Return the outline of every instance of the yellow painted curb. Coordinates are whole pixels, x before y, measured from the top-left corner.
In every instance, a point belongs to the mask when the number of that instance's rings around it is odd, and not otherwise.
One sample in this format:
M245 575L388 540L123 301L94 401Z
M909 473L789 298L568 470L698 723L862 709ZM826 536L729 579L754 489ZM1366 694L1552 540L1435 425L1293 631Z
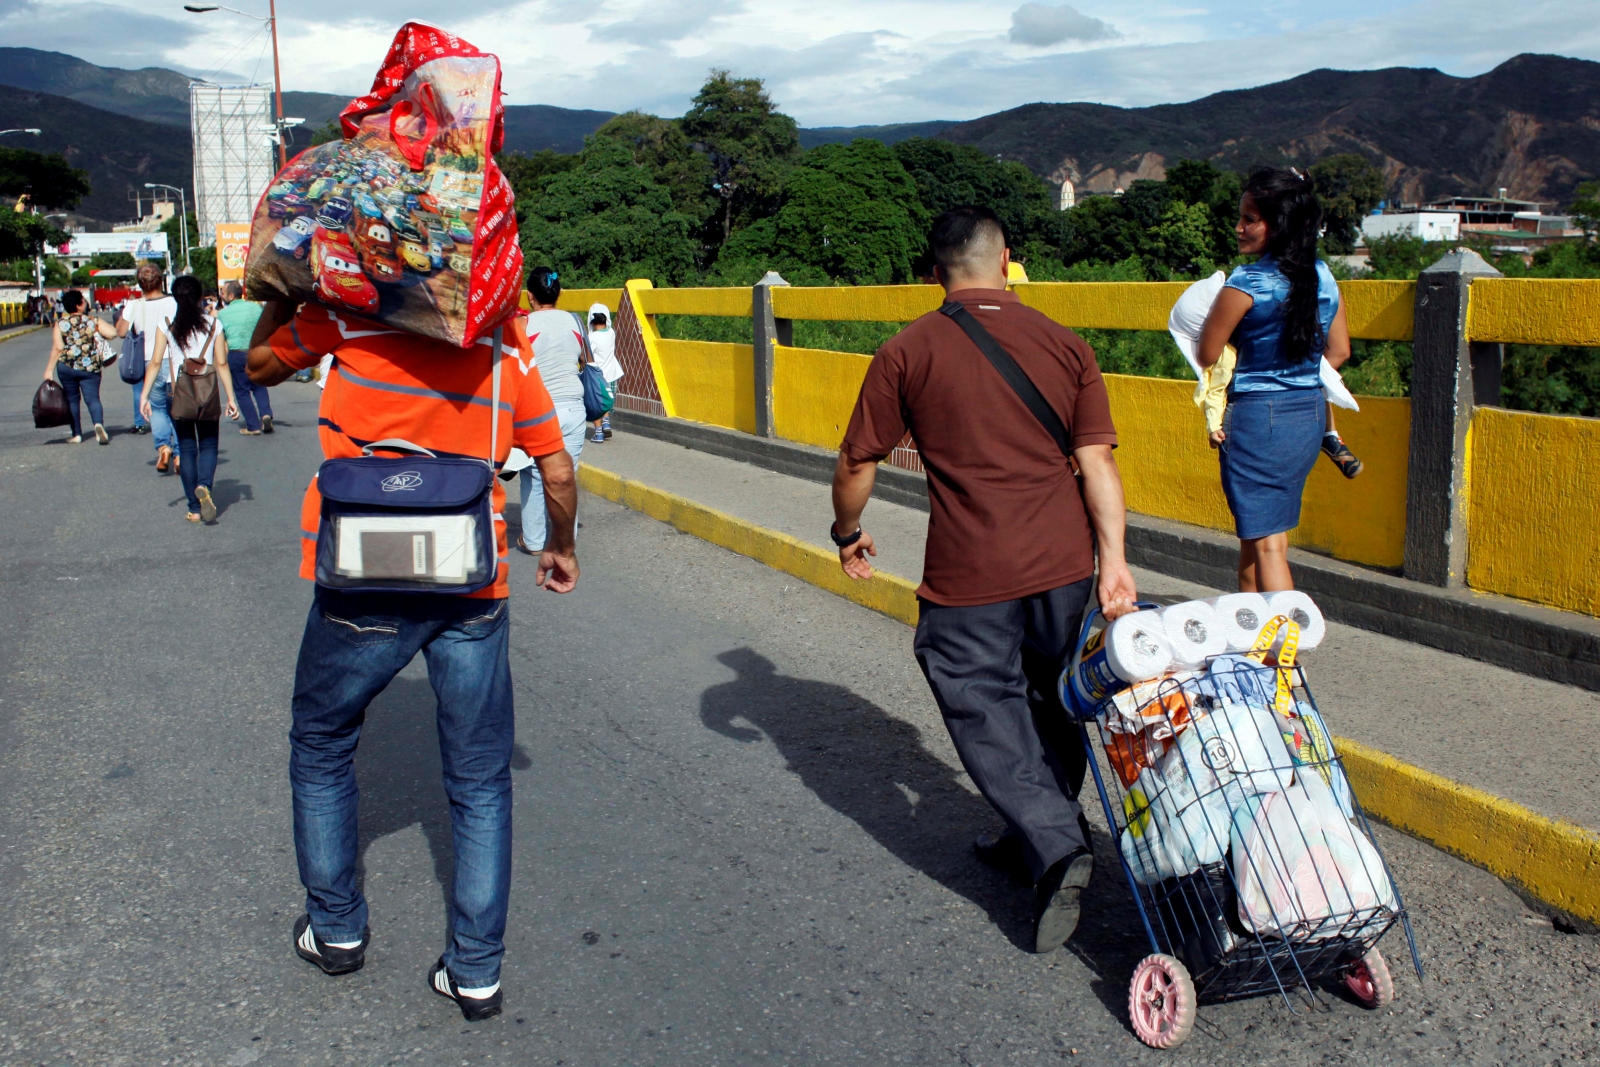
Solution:
M1522 887L1535 897L1581 919L1600 923L1600 835L1571 823L1550 819L1522 806L1408 764L1347 738L1335 739L1352 786L1368 814L1400 830L1435 845ZM912 626L918 618L914 585L900 577L879 572L869 581L854 581L842 573L835 553L608 471L581 464L579 487Z
M1600 835L1569 822L1551 819L1513 802L1407 764L1388 755L1345 738L1335 738L1343 764L1364 810L1387 824L1437 846L1518 885L1541 900L1582 919L1600 922Z
M868 581L853 580L842 573L837 555L793 537L772 531L676 495L585 464L580 465L578 480L581 489L616 502L707 541L753 559L914 627L917 617L916 587L903 578L878 572Z
M5 333L0 333L0 343L22 336L30 334L46 328L44 325L36 324L30 326Z

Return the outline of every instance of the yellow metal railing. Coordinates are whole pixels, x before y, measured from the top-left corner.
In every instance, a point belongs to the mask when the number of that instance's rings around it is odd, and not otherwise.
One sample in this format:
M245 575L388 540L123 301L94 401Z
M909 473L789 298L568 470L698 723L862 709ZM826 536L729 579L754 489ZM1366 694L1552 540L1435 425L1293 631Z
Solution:
M1600 526L1590 514L1600 488L1600 422L1482 408L1475 414L1469 468L1469 584L1477 588L1600 615ZM1313 469L1293 543L1354 562L1396 569L1403 565L1410 430L1410 400L1362 396L1360 412L1339 412L1339 430L1367 466L1360 479L1347 482L1325 463ZM1233 528L1189 382L1107 375L1129 505L1135 511L1225 530ZM654 289L648 281L628 283L667 415L749 431L755 426L752 346L661 338L654 315L749 316L752 290L741 288ZM1478 279L1471 285L1465 335L1474 341L1600 346L1600 281ZM825 448L838 447L871 358L866 355L778 344L772 347L772 427L779 437ZM1017 283L1012 287L1023 302L1068 327L1160 331L1186 283ZM772 315L781 320L906 323L939 307L944 290L928 285L771 288ZM1411 341L1417 286L1408 281L1346 281L1339 286L1353 338Z

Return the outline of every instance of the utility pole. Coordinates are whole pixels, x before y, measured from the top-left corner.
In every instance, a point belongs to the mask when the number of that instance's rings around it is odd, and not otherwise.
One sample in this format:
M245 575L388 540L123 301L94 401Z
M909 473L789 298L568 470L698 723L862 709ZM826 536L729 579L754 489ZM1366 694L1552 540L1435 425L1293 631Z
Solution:
M280 171L287 164L286 145L288 128L301 124L304 120L299 118L285 119L283 109L278 39L276 23L275 0L269 0L269 16L266 18L219 4L185 4L183 9L191 13L204 13L221 10L251 18L267 23L272 40L275 107L275 120L273 127L278 148L279 166Z

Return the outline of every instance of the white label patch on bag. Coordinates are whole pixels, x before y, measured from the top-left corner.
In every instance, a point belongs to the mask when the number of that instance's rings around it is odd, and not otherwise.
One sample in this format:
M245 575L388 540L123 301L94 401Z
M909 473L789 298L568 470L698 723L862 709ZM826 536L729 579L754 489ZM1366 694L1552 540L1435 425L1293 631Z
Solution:
M343 576L361 579L427 580L444 584L461 583L479 567L476 517L468 515L414 515L406 516L340 516L335 523L337 572Z

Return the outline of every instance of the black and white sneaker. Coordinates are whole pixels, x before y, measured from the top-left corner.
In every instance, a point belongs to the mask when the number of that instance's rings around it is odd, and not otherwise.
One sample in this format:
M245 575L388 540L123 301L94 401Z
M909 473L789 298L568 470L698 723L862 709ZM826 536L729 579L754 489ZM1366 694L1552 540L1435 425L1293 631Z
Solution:
M364 929L360 944L352 948L339 948L328 944L315 934L311 927L308 915L302 915L296 922L293 929L295 950L300 957L317 966L326 974L335 976L352 973L361 969L364 964L365 949L370 942L370 929Z
M469 1022L482 1021L501 1014L503 1005L503 991L496 981L492 994L482 998L463 995L458 984L450 973L441 957L428 974L429 987L432 991L457 1003L465 1020Z

